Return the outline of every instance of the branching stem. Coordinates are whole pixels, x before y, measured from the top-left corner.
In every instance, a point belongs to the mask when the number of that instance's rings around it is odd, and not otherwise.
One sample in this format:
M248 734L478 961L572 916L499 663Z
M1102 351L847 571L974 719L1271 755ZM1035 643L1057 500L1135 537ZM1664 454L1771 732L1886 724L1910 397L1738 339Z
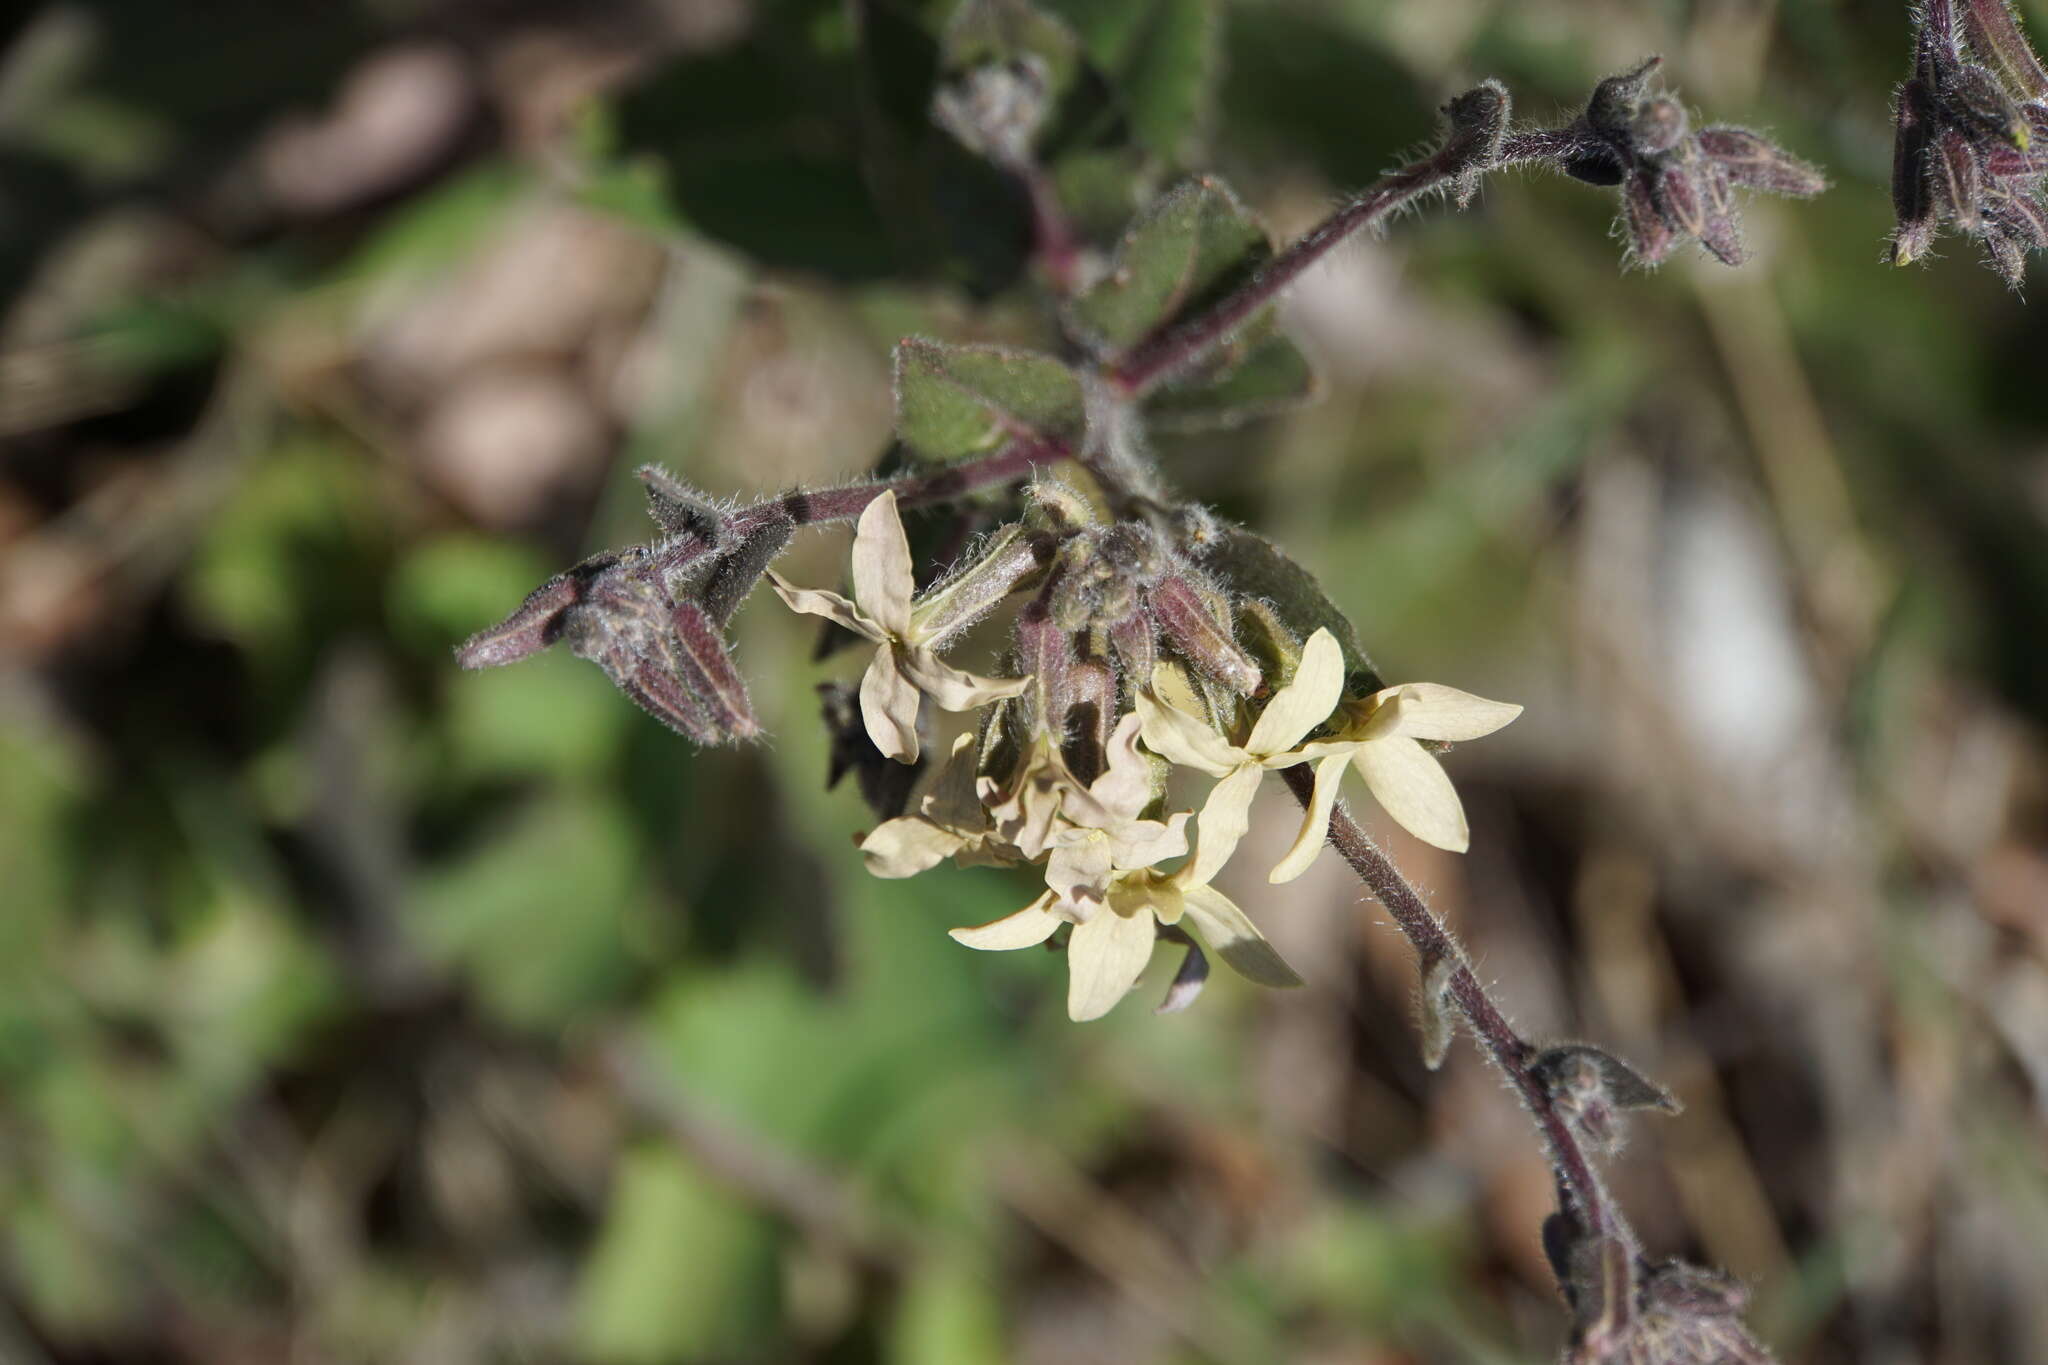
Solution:
M1547 1087L1529 1070L1538 1050L1518 1034L1465 961L1454 939L1388 857L1340 805L1331 815L1328 839L1391 916L1423 961L1449 960L1456 963L1447 989L1489 1058L1501 1069L1531 1114L1549 1152L1564 1212L1578 1221L1588 1238L1616 1237L1633 1247L1634 1235L1601 1182L1599 1174ZM1299 766L1281 770L1289 789L1306 809L1314 789L1310 767Z
M1468 149L1454 144L1386 176L1273 257L1236 290L1213 307L1143 341L1107 368L1109 382L1129 397L1139 397L1203 359L1335 247L1422 195L1444 188L1473 171Z

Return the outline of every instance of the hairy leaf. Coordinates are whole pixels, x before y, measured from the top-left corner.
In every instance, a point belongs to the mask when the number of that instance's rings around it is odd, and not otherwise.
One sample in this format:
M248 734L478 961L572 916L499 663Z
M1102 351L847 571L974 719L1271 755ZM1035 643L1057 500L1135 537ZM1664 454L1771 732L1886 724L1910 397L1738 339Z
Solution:
M1193 430L1230 426L1312 401L1319 394L1319 379L1305 354L1285 335L1273 330L1261 336L1255 335L1237 338L1220 350L1217 363L1161 387L1148 400L1148 411L1158 429Z
M1161 327L1221 297L1249 276L1272 252L1264 229L1228 187L1211 176L1187 182L1154 201L1126 234L1110 274L1073 301L1068 313L1075 329L1106 351L1130 348Z
M895 354L897 430L906 447L923 459L944 461L988 451L1011 439L1023 439L1072 449L1083 427L1083 401L1078 380L1062 362L1041 353L991 346L953 346L910 337L899 344Z

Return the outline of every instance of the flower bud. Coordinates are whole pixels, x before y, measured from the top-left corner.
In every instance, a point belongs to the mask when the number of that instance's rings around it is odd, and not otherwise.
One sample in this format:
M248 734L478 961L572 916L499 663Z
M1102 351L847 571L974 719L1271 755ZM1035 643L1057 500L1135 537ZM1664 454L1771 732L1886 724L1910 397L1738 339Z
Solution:
M1683 107L1675 100L1667 96L1659 96L1644 103L1631 120L1629 134L1632 147L1639 155L1656 156L1672 151L1684 140L1689 131L1689 121Z
M710 727L718 733L718 742L756 738L761 729L754 715L743 679L734 667L716 621L708 610L698 602L687 600L677 604L670 615L674 635L676 672L684 687L695 698Z
M938 647L975 624L1014 592L1028 587L1042 574L1052 549L1045 536L1028 532L1018 523L999 528L978 547L967 563L922 593L912 611L913 628L922 642Z
M1152 589L1147 606L1154 620L1179 653L1201 673L1242 695L1249 695L1259 687L1260 671L1238 646L1193 585L1183 576L1171 575L1161 579Z

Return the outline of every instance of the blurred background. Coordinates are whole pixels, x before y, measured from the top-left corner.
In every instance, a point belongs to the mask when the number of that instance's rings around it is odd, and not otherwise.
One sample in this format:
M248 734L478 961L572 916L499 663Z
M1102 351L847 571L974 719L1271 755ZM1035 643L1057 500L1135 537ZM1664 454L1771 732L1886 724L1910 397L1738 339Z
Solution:
M695 753L566 654L462 676L449 650L576 556L647 535L631 467L651 459L734 496L861 473L888 444L888 348L901 334L1046 343L1032 295L905 250L868 133L917 124L929 92L894 77L840 1L70 0L10 8L0 39L0 1359L14 1362L1308 1362L1546 1361L1565 1323L1537 1239L1553 1192L1523 1115L1467 1046L1432 1076L1417 1058L1409 952L1332 858L1280 891L1240 857L1230 888L1311 982L1275 995L1220 977L1187 1015L1151 1015L1169 959L1105 1022L1069 1025L1057 959L963 951L942 933L1022 904L1024 880L987 869L870 881L848 840L871 820L850 786L824 791L826 756L807 627L761 595L736 623L769 744ZM1546 176L1501 176L1464 215L1433 206L1317 269L1287 308L1328 385L1320 406L1161 449L1173 479L1290 546L1353 614L1384 672L1526 703L1517 725L1451 759L1475 826L1463 859L1377 826L1532 1036L1599 1039L1680 1094L1686 1114L1642 1124L1614 1177L1651 1250L1726 1266L1756 1286L1756 1327L1790 1362L2048 1362L2048 536L2048 313L2007 293L1956 239L1930 268L1886 269L1889 92L1908 62L1908 14L1896 0L1159 0L1119 33L1063 3L1107 66L1173 45L1206 79L1170 159L1217 170L1289 236L1427 136L1436 104L1480 75L1503 77L1528 119L1570 111L1599 77L1661 51L1670 83L1707 116L1763 127L1836 177L1823 200L1751 206L1752 265L1621 274L1612 194ZM828 583L845 553L841 532L803 539L788 575ZM1276 858L1294 824L1276 784L1252 836Z

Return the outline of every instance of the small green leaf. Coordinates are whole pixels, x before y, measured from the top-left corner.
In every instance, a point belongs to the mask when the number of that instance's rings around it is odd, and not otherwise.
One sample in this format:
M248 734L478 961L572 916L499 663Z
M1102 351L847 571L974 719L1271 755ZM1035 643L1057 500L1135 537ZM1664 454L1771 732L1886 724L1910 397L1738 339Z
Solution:
M1062 362L1044 354L993 346L951 346L920 338L906 338L895 350L897 434L917 456L941 462L988 451L1011 439L1035 440L1072 449L1083 428L1083 401L1078 380Z
M1199 563L1220 577L1230 590L1267 601L1281 622L1305 641L1318 628L1328 628L1344 650L1347 672L1346 691L1352 695L1364 695L1384 687L1348 618L1324 592L1312 574L1266 539L1242 527L1224 526L1212 544L1199 550Z
M1288 337L1273 330L1262 337L1240 337L1223 351L1220 362L1160 388L1147 403L1156 427L1183 430L1227 427L1305 403L1318 396L1319 380L1307 357Z
M1072 303L1069 317L1076 330L1105 350L1128 349L1159 328L1223 296L1252 273L1272 252L1263 228L1221 180L1204 177L1183 184L1153 202L1124 237L1111 273Z

